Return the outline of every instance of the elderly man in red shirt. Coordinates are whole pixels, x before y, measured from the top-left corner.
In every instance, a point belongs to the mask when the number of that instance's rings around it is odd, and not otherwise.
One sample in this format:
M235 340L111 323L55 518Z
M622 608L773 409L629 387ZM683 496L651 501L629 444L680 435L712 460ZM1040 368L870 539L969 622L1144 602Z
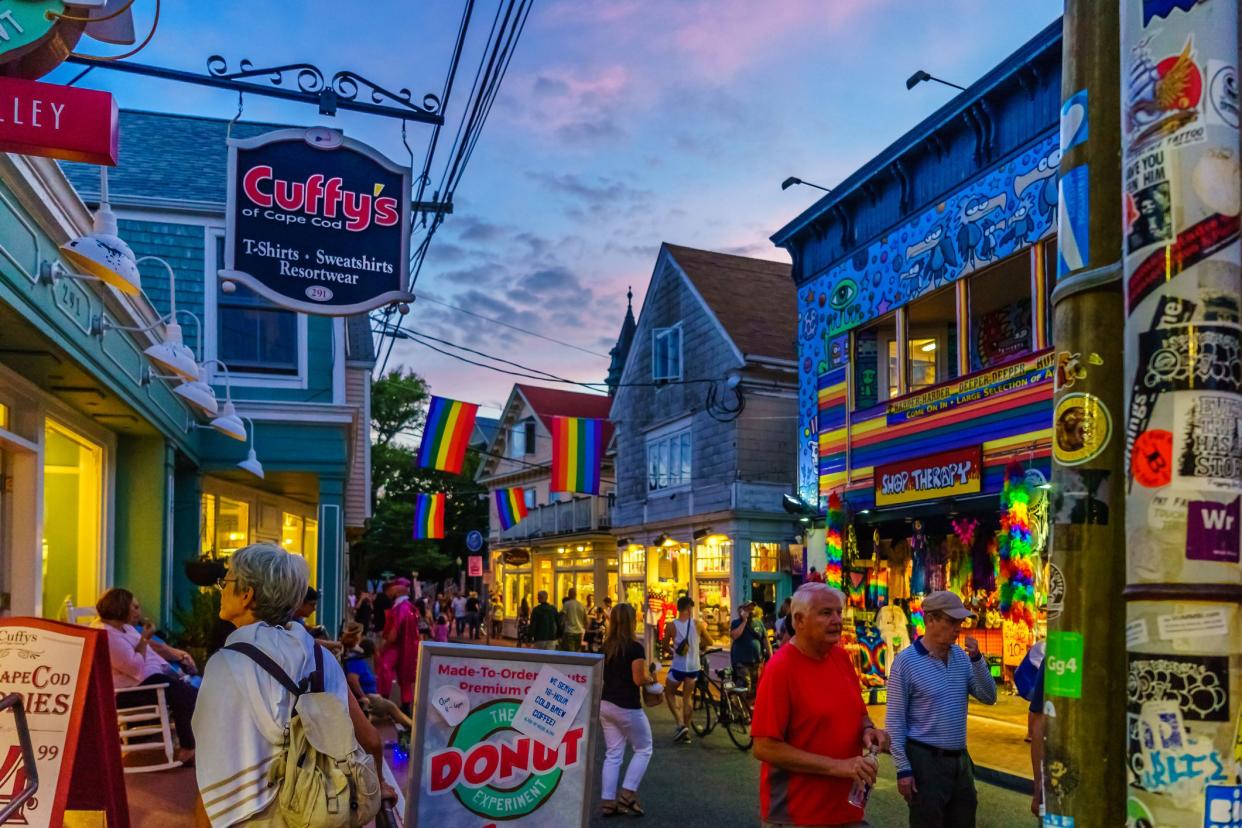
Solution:
M874 786L878 766L867 752L889 750L889 736L871 722L859 689L859 680L851 657L839 644L845 595L823 583L804 584L792 597L791 613L796 633L789 646L782 646L771 659L759 685L752 726L754 756L761 761L761 810L764 826L866 826L863 808L849 804L850 791L856 781Z

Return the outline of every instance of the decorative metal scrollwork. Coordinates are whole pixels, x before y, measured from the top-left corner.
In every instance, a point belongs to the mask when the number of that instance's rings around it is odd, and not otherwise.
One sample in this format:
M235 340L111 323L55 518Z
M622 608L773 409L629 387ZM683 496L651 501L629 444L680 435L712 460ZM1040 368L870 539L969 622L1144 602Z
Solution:
M272 85L283 86L286 72L294 72L299 91L309 94L317 94L325 88L325 78L321 70L311 64L299 63L267 68L255 69L252 62L243 58L239 63L239 71L229 72L226 59L218 55L211 55L207 61L207 70L211 76L227 80L240 80L265 76Z
M368 92L371 103L378 106L390 104L418 113L438 113L442 104L439 97L429 93L424 95L421 105L414 102L412 92L407 87L394 92L350 70L339 71L334 75L329 86L323 72L315 66L307 63L298 63L266 68L255 68L251 61L242 58L236 71L229 72L228 61L221 55L211 55L207 61L207 70L212 77L224 80L237 81L263 77L274 86L283 86L288 73L293 73L299 91L309 95L333 95L346 101L357 101L360 92Z

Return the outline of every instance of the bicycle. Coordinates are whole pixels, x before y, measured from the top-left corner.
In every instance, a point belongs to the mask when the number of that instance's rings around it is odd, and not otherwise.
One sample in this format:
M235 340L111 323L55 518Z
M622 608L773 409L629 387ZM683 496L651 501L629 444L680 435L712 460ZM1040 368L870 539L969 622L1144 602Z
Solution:
M744 751L751 748L753 741L750 731L751 719L751 709L746 699L747 689L734 686L728 651L718 648L710 648L701 655L701 670L695 686L690 725L700 737L705 737L718 725L723 726L735 746Z

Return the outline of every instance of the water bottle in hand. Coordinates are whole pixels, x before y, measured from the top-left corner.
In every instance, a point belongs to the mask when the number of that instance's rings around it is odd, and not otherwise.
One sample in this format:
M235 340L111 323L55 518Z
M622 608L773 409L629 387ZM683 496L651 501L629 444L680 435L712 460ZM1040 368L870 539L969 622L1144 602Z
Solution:
M855 779L848 798L849 804L862 809L866 806L872 786ZM862 753L863 757L878 767L875 749Z

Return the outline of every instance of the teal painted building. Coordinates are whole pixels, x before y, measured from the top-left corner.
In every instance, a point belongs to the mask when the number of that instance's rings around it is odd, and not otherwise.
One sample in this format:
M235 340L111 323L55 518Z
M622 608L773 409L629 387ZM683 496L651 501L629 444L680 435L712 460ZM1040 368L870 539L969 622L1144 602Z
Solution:
M99 282L42 279L65 240L87 233L99 198L99 167L0 154L0 564L0 610L65 618L72 607L90 607L103 589L116 584L134 590L147 612L164 620L197 589L185 576L184 562L206 555L225 557L245 543L270 540L306 557L322 596L318 620L334 628L344 613L348 541L360 534L369 512L369 400L373 352L366 318L332 319L281 311L243 290L224 295L215 276L223 249L227 121L124 111L120 164L109 173L109 200L119 219L120 235L138 256L158 256L170 264L176 276L176 304L186 343L213 372L211 383L220 402L231 397L239 415L254 422L249 445L213 430L171 391L177 383L155 376L142 351L162 338L160 325L149 332L115 330L112 326L147 327L171 310L168 272L157 261L140 264L144 296L128 297ZM236 123L231 130L235 138L265 132L277 125ZM262 479L238 466L251 447L263 467Z

